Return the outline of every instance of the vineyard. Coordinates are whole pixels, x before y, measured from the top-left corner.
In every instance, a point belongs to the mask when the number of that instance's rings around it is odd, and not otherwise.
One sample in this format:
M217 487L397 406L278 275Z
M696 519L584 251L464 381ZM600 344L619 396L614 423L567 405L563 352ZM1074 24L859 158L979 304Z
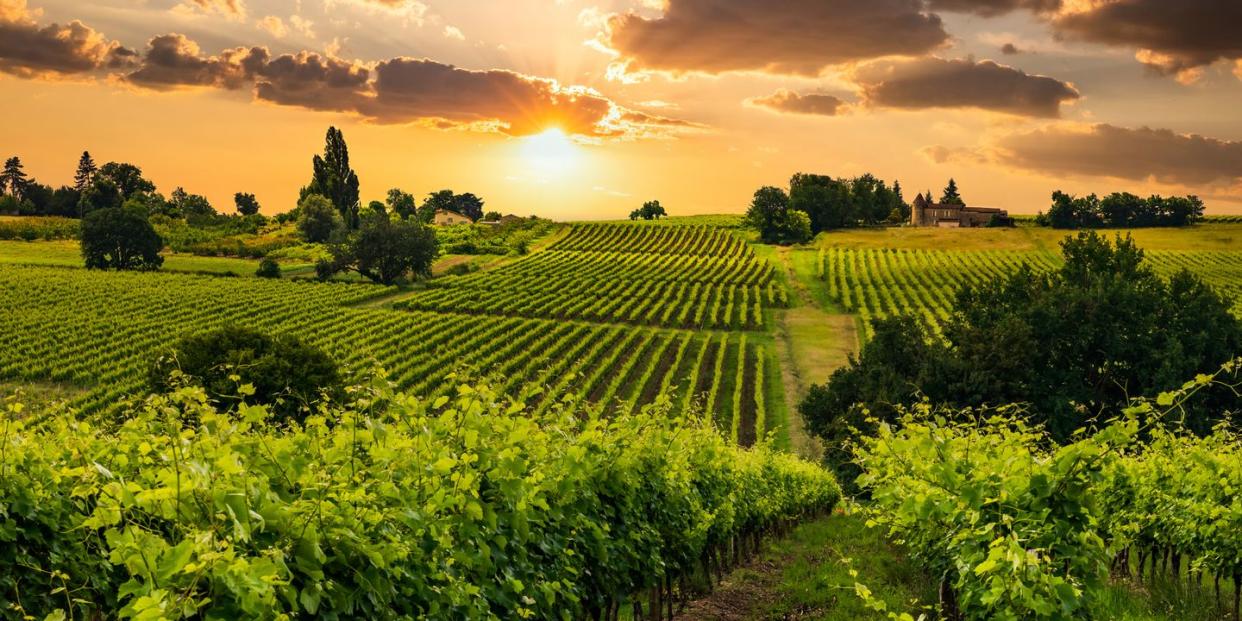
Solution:
M899 315L914 316L930 334L940 334L942 322L949 318L957 290L964 285L978 284L1012 272L1025 264L1038 272L1054 269L1060 264L1060 256L1049 252L969 251L828 248L818 251L818 276L825 281L830 298L848 312L856 313L862 321L866 335L871 336L871 320ZM1147 259L1156 272L1166 277L1183 268L1199 275L1209 284L1238 299L1242 297L1242 252L1220 251L1172 251L1159 250L1147 252Z
M779 372L770 362L766 336L745 331L698 332L657 327L691 322L684 320L624 322L641 308L653 313L734 318L734 327L762 326L762 308L757 291L782 298L767 265L754 259L745 245L724 234L697 227L690 234L678 228L641 229L631 226L616 226L645 234L611 241L630 262L598 260L597 268L637 276L656 274L645 281L667 287L709 291L694 306L653 289L643 297L612 293L607 298L536 279L541 268L563 263L567 254L598 255L598 251L542 251L498 270L465 277L528 284L553 307L579 309L565 314L551 311L498 314L480 312L473 298L461 298L432 310L414 310L408 299L398 303L402 310L362 304L397 294L395 289L362 284L222 278L172 274L97 273L58 268L16 267L0 272L0 287L15 293L0 300L0 338L11 346L0 349L0 379L72 385L81 391L71 404L90 416L119 409L125 396L143 391L147 369L156 356L181 336L233 324L296 335L324 349L352 370L366 371L378 365L401 389L433 397L448 386L444 379L454 372L495 376L499 388L541 412L568 401L607 405L610 411L632 412L668 392L680 410L695 404L714 415L717 424L739 443L747 446L781 424L782 416L770 414L765 395ZM634 250L630 242L643 249L666 238L680 244L681 251L652 254ZM592 244L592 227L580 227L563 242ZM622 302L612 312L590 315L586 310L603 299ZM608 290L615 276L598 273L596 292ZM449 285L414 293L415 298L458 290ZM722 290L738 297L739 303L723 297Z
M659 227L591 224L574 226L567 236L548 249L498 269L435 280L429 290L404 298L398 306L410 309L508 316L553 318L685 328L763 330L766 308L786 305L786 294L773 278L771 266L757 259L746 245L728 232L703 226Z

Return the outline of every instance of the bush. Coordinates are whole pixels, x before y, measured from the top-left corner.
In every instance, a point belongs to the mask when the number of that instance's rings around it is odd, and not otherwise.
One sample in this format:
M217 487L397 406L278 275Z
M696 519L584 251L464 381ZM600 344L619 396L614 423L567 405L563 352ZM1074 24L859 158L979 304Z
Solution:
M270 336L256 330L239 327L227 327L183 338L170 353L160 357L151 367L148 383L155 392L167 392L185 381L203 387L209 398L218 403L232 405L239 393L250 391L248 401L268 405L278 417L299 419L305 410L322 396L335 398L341 395L341 376L336 364L326 353L289 335ZM240 387L250 385L245 391Z
M264 278L280 279L282 275L279 263L273 259L269 258L264 258L260 261L256 272L256 276Z
M143 212L136 208L110 208L94 209L81 220L81 251L88 269L154 270L162 267L163 257L159 254L163 247L163 240L156 232Z
M79 232L79 222L75 219L60 217L15 217L13 218L0 218L0 240L20 239L30 241L37 239L49 240L68 239L77 239Z

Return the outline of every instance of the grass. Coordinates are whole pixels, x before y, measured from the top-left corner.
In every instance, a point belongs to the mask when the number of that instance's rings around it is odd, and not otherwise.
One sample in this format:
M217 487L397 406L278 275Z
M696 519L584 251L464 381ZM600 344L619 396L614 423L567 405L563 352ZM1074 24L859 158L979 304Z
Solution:
M923 227L902 227L853 229L821 233L813 243L820 247L935 249L973 250L1056 251L1059 241L1074 232L1033 226L1020 226L1012 228L943 229ZM1098 231L1107 236L1131 233L1140 247L1149 250L1242 250L1242 224L1222 223L1207 223L1183 228L1103 229Z
M734 572L708 597L695 603L682 619L796 619L808 621L840 621L864 619L887 619L886 615L869 609L854 591L855 582L863 584L891 610L915 612L936 599L935 583L914 566L899 550L887 542L878 529L867 528L861 516L839 511L830 516L807 522L793 529L787 536L769 543L749 565ZM851 568L858 572L857 578L850 575Z
M10 240L0 240L0 264L16 264L70 267L82 267L83 263L78 242L73 240L41 241L30 242ZM205 257L193 255L166 253L162 270L174 272L221 274L231 273L240 276L254 276L259 260L223 257Z

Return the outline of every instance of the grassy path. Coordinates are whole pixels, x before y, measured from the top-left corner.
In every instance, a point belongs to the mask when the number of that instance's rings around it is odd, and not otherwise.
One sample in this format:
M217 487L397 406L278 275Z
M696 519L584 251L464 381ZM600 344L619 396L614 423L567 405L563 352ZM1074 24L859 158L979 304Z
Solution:
M830 516L811 521L796 528L785 538L769 543L748 565L733 572L708 596L690 603L684 613L675 618L684 621L775 619L833 621L864 619L887 619L886 615L868 609L854 591L855 581L865 585L892 610L914 612L927 602L934 602L936 595L933 581L914 568L899 550L887 542L877 529L868 529L862 516L839 511ZM858 572L857 579L849 574L850 567Z

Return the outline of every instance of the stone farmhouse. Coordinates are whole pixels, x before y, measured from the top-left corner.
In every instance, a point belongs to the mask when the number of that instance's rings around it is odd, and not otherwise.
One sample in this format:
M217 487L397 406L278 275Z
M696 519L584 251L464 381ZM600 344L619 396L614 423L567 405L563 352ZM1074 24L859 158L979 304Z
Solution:
M468 217L454 211L442 208L435 210L432 223L439 226L469 224L473 221Z
M926 197L920 193L914 200L911 206L911 226L930 227L959 228L987 226L994 216L1000 218L1003 223L1008 224L1009 218L1007 211L998 208L976 207L952 204L934 203L930 201L930 195Z

